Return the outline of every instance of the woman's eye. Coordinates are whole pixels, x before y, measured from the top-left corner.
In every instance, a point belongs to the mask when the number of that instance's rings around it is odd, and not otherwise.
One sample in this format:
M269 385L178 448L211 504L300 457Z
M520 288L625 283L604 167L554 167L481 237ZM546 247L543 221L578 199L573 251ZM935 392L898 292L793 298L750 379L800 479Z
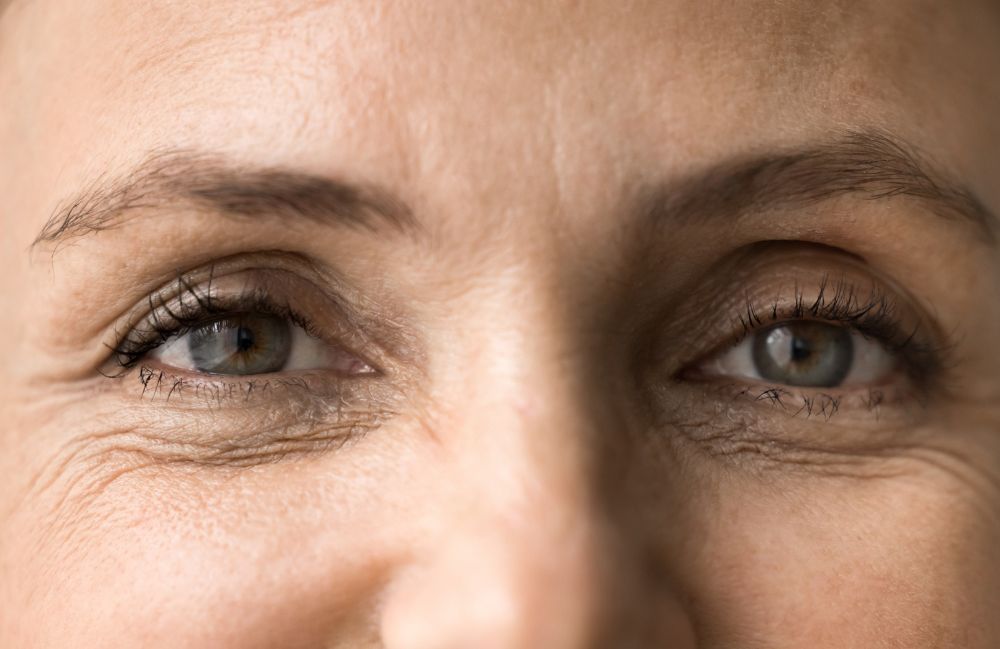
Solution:
M312 336L301 327L282 317L259 313L236 313L202 323L179 335L173 337L151 354L152 358L175 369L205 374L246 376L298 370L330 369L347 374L363 374L373 371L366 363L344 350L336 349Z
M733 377L779 385L812 388L833 388L848 385L868 385L881 383L894 372L898 363L897 358L881 344L865 337L854 329L816 321L795 321L782 323L755 331L738 344L703 364L701 371L711 375Z

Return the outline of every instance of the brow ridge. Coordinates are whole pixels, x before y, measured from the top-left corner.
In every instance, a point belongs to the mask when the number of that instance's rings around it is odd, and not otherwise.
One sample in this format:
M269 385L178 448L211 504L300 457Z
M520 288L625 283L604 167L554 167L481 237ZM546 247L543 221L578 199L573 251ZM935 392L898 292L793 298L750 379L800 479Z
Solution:
M938 217L971 225L984 240L994 244L1000 220L966 187L946 174L916 147L885 131L876 130L852 130L815 145L781 152L747 156L728 161L680 180L664 183L646 192L644 213L655 223L687 224L740 214L761 213L781 208L801 208L847 195L857 196L873 201L897 197L909 198L925 203Z
M83 236L117 227L129 213L144 209L176 207L177 201L232 217L252 218L281 216L307 220L328 225L339 225L374 231L385 225L399 231L411 231L418 228L412 211L405 203L382 188L280 168L259 168L233 163L222 156L176 149L155 151L130 173L118 178L100 177L69 200L59 206L38 235L33 245L65 242Z
M684 178L663 183L646 192L640 211L654 224L683 225L784 208L799 208L847 195L858 195L871 201L904 196L924 203L939 217L972 225L984 240L994 244L999 221L970 190L944 173L915 147L883 130L852 130L818 144L730 160ZM63 242L118 226L127 213L146 208L175 207L176 200L233 217L250 218L283 216L374 231L386 225L399 232L419 229L410 207L384 189L280 168L259 168L235 164L221 156L175 149L154 152L132 172L113 181L103 176L56 210L32 245Z

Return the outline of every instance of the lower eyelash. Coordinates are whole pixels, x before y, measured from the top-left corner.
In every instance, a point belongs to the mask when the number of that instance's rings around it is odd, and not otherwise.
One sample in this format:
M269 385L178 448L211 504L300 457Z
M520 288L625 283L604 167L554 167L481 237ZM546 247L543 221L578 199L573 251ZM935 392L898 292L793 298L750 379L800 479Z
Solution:
M307 378L288 376L259 378L245 377L226 379L217 377L213 380L205 380L173 374L165 370L140 364L137 376L141 387L141 397L151 399L163 398L166 402L176 398L193 398L197 400L210 402L220 406L227 402L246 402L257 396L267 395L277 390L287 390L298 399L313 397L328 398L328 394L322 393Z
M151 452L170 456L171 461L213 468L243 468L325 453L361 439L395 413L384 405L365 402L364 407L352 407L348 393L341 393L335 384L313 382L305 377L277 377L206 381L171 374L166 370L140 365L138 375L143 397L148 400L178 401L181 405L180 411L209 409L220 414L219 424L208 433L201 432L186 436L171 425L164 430L150 432L147 436L158 442ZM231 423L229 415L246 418L243 424Z
M765 403L787 410L794 417L802 416L807 419L817 417L828 421L838 414L842 407L856 406L865 408L878 416L881 408L887 401L887 396L884 390L875 388L868 388L856 394L821 392L810 394L779 386L771 387L761 387L742 387L737 392L737 397L749 399L756 402Z
M141 365L138 374L139 381L142 385L141 397L156 398L161 396L168 402L175 396L180 397L194 389L197 398L207 398L221 403L225 399L237 397L247 400L256 392L271 390L270 379L261 380L247 379L223 383L219 382L208 384L169 374L163 370Z

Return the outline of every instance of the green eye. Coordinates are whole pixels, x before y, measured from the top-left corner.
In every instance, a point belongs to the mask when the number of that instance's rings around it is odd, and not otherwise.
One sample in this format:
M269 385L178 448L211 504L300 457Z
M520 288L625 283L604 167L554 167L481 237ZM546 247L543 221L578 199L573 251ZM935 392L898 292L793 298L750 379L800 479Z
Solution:
M291 325L281 318L262 314L239 314L208 323L193 330L187 336L187 349L194 369L199 372L210 374L252 375L278 372L285 368L292 352L292 336Z

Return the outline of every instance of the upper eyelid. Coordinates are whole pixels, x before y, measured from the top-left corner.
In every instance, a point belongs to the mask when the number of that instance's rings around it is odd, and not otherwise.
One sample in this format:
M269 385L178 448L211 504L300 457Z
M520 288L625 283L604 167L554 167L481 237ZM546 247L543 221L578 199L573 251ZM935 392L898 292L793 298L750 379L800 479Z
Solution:
M180 274L169 284L149 294L144 300L145 306L116 329L114 342L108 345L112 356L119 360L122 367L129 368L143 356L164 343L170 338L185 333L200 322L241 309L253 308L264 309L277 315L290 316L298 324L308 326L303 316L286 305L282 306L273 292L260 287L247 290L246 286L227 293L225 288L220 289L215 283L217 274L211 266L203 285L190 274ZM245 269L232 276L247 276L259 269Z
M242 295L226 299L217 305L200 299L198 309L183 313L171 312L168 307L161 305L161 309L166 309L173 322L169 324L163 324L157 320L164 310L153 310L146 320L133 327L113 351L130 359L128 363L123 365L131 366L135 361L161 347L170 340L189 333L200 324L209 322L218 317L251 310L270 313L291 319L296 326L302 327L312 334L311 327L302 316L288 308L265 306L266 297ZM151 323L151 329L140 333L136 337L132 337L138 330L138 326Z
M898 334L906 319L902 314L900 298L895 297L873 282L866 287L845 278L834 280L826 274L818 284L814 296L810 298L801 287L796 286L790 300L779 296L766 301L747 293L744 299L744 311L735 317L745 333L786 320L814 320L850 326L891 344L891 334ZM912 325L913 329L901 337L906 341L912 340L925 323L919 322Z
M156 301L169 301L181 293L184 285L199 286L239 275L280 273L295 277L310 284L318 292L346 307L350 305L353 291L341 275L328 265L299 252L277 249L258 249L204 260L185 268L166 267L155 271L155 275L134 278L132 306L115 318L115 334L127 330L140 322L155 309Z
M379 375L395 368L414 378L424 373L426 357L423 337L411 315L387 295L360 290L350 278L325 262L299 252L277 249L265 249L220 257L183 270L174 271L157 283L147 279L142 295L136 295L134 305L108 324L103 343L105 351L88 371L113 376L123 375L118 364L113 363L114 353L134 329L142 327L161 302L173 303L186 286L203 287L211 281L219 296L245 293L242 287L247 281L264 288L271 298L286 307L295 306L294 313L316 327L307 329L316 337L344 348L361 359Z
M107 376L122 376L140 363L142 359L169 339L188 332L202 322L227 315L250 312L267 313L287 319L313 337L358 358L377 375L383 375L395 356L394 340L384 332L396 333L396 322L378 322L370 315L362 314L348 304L347 299L331 292L340 286L335 280L332 287L317 281L321 278L300 274L289 269L258 266L237 268L221 274L212 266L193 273L184 273L144 298L145 308L134 310L117 329L113 341L107 345L111 355L98 372Z
M893 340L882 335L876 336L875 340L886 348L888 352L896 355L901 368L914 383L921 394L926 394L933 381L940 381L944 366L943 358L946 348L939 344L929 342L913 333L907 337L907 346L893 349ZM678 376L695 376L699 374L696 369L699 365L728 352L746 341L748 337L758 331L782 322L791 322L803 320L811 320L843 326L865 335L865 331L855 322L823 319L821 310L816 314L809 308L800 313L803 302L797 297L790 313L787 305L782 309L777 307L768 313L768 317L774 317L773 321L765 321L759 316L751 316L752 326L747 327L742 324L743 330L730 342L716 348L710 353L699 356L699 360L685 365ZM886 316L894 319L881 324L885 327L892 327L899 331L903 331L901 321L897 316ZM887 301L888 305L896 304L887 296L882 296L879 301ZM794 387L793 389L805 394L809 388Z
M650 334L655 350L654 358L636 358L638 366L658 366L679 380L691 375L700 363L733 347L759 328L784 320L811 319L849 326L897 351L904 350L908 373L916 375L943 377L941 370L947 366L951 339L943 335L937 317L905 288L865 260L842 250L805 242L758 242L733 252L685 288L682 299L669 305L671 310L650 321Z

